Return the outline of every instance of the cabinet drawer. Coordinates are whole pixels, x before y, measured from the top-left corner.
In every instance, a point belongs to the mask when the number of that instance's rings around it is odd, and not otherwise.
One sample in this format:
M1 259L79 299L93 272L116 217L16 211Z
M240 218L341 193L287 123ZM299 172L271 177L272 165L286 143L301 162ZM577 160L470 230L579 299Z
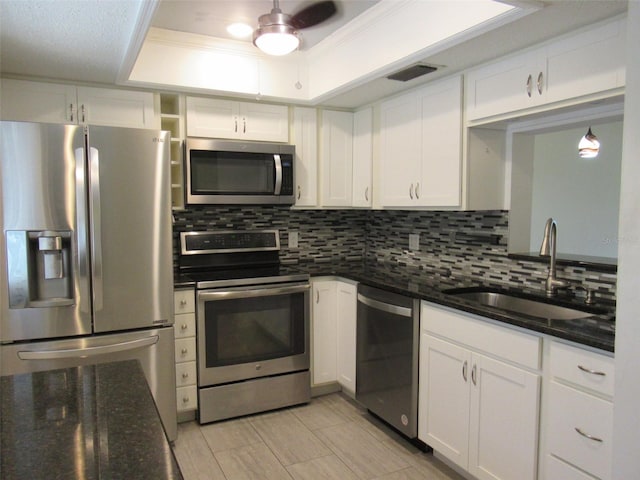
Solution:
M194 337L196 333L195 328L195 313L187 313L185 314L181 314L175 315L174 322L175 338Z
M192 361L196 361L196 344L194 336L189 338L183 338L175 340L175 359L176 363L183 362Z
M423 302L421 313L421 326L422 330L442 336L489 354L536 370L540 368L541 338L487 322L460 314L441 307L431 305Z
M549 420L548 441L550 453L603 480L611 479L613 407L612 403L564 385L552 381L550 385L549 404Z
M195 385L193 386L180 387L176 389L177 411L180 412L186 411L193 410L197 409L197 388Z
M178 290L174 291L174 313L179 314L186 313L195 312L195 301L194 290L188 289L190 290Z
M583 472L551 455L547 455L545 469L545 480L594 480L594 477L588 475Z
M187 386L196 384L196 362L190 361L176 364L176 386L179 387Z
M557 342L552 342L550 348L550 373L555 377L612 397L614 393L614 358L592 352Z

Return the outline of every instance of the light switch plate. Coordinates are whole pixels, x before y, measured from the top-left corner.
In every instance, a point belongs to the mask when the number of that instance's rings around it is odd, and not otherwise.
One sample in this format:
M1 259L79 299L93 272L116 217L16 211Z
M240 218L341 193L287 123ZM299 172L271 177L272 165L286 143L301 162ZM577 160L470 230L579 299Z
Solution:
M298 231L289 231L288 236L288 247L292 249L298 248Z
M414 251L419 250L419 241L420 235L418 234L409 234L409 249Z

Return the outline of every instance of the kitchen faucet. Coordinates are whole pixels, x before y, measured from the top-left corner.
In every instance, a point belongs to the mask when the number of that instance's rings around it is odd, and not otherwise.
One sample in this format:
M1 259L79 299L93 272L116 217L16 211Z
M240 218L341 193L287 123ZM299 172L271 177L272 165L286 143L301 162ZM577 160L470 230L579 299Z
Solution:
M547 277L545 281L545 289L546 295L550 297L556 295L558 288L566 288L570 285L568 281L559 279L556 278L556 254L557 232L557 224L551 217L546 221L543 239L540 249L539 255L543 257L550 257L549 269Z

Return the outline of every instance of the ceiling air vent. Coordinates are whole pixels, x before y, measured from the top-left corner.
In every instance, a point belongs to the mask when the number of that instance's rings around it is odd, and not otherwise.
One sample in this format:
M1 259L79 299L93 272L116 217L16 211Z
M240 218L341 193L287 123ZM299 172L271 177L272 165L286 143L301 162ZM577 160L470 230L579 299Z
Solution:
M395 80L405 82L426 74L430 73L437 70L437 67L429 65L423 64L416 64L394 73L385 77L391 80Z

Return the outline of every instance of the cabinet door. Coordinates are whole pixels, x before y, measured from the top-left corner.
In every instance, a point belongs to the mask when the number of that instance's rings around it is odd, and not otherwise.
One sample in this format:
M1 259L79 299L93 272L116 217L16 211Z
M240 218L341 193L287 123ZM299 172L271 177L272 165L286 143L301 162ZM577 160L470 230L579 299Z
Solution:
M420 344L419 393L419 414L418 437L437 451L465 470L468 464L469 444L469 416L471 361L471 353L467 350L422 332Z
M159 128L160 124L159 119L154 113L153 93L132 91L84 87L77 88L79 122L85 124L134 128Z
M337 381L337 352L336 337L337 333L336 300L336 281L312 281L312 290L313 350L312 354L313 362L312 368L313 374L313 384L319 384Z
M539 388L540 376L496 360L477 354L473 354L470 378L472 386L471 393L469 472L479 479L526 480L536 479Z
M317 112L315 108L299 107L295 107L293 111L293 143L295 143L296 152L295 175L296 188L295 193L295 205L299 207L313 207L317 206L318 160L317 137Z
M353 284L344 282L337 282L337 296L336 300L337 312L337 380L343 387L355 393L356 383L356 334L357 290L357 286Z
M547 76L549 80L547 101L557 101L608 90L625 86L625 52L626 24L625 20L618 20L594 28L590 28L586 31L551 44L547 50Z
M419 102L414 94L410 94L382 103L380 110L380 204L386 207L415 206L414 187L420 181L421 146L420 141Z
M372 133L373 129L372 122L372 108L367 108L354 113L353 121L353 173L352 206L357 207L370 207L372 204Z
M240 102L239 107L239 128L240 138L257 141L289 142L288 106L244 102Z
M237 138L239 130L238 117L238 103L234 101L201 98L195 97L186 97L186 106L187 136L199 137L222 138Z
M322 185L321 192L322 198L320 203L324 206L350 206L352 201L353 135L353 114L349 112L331 111L323 111L322 117L321 183Z
M0 112L2 120L39 122L63 124L68 123L77 123L76 106L76 87L71 85L62 85L18 80L2 79L0 86L2 93L1 97Z
M420 92L421 108L421 137L422 141L421 162L421 181L415 188L414 193L420 205L432 207L449 206L459 206L461 199L461 174L462 92L461 77L457 76L424 89Z
M468 73L466 91L467 99L466 106L467 120L473 120L490 116L514 111L533 106L540 103L544 94L546 69L545 70L544 50L535 50L510 57L472 71ZM540 79L540 88L538 88L538 79Z

